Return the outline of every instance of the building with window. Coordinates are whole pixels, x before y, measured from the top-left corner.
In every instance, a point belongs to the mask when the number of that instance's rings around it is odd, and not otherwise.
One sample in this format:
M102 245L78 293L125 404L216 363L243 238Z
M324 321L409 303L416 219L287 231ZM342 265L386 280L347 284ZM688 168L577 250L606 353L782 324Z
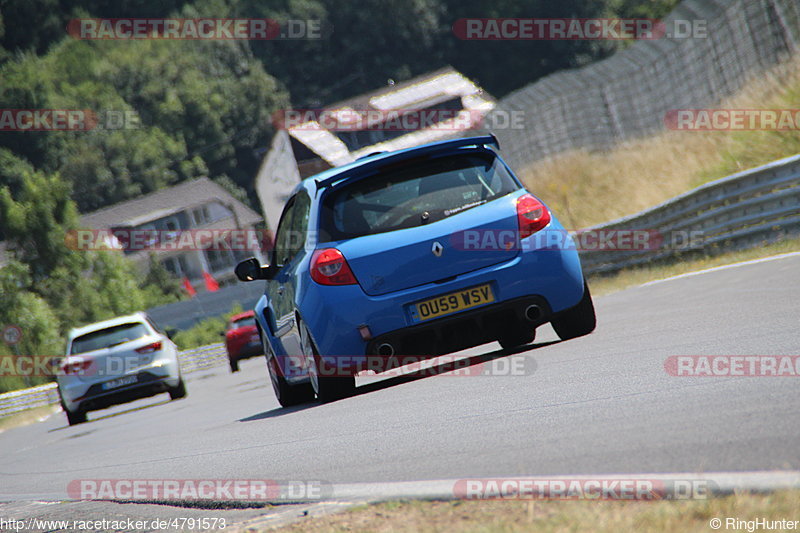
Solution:
M177 278L187 278L198 291L205 290L203 272L211 274L221 286L236 281L232 270L238 262L248 257L255 256L263 260L265 253L261 251L270 247L270 235L255 228L263 220L258 214L208 178L200 178L167 188L81 216L81 227L113 235L114 244L120 246L126 256L133 260L144 270L149 266L151 252Z

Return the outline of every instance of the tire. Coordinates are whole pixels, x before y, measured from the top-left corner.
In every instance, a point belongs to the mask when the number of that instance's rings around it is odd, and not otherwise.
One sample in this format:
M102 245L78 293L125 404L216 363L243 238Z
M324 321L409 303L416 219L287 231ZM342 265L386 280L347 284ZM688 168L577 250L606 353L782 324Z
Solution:
M176 387L172 388L168 391L171 400L176 400L184 398L187 396L187 392L184 381L181 377L178 384Z
M239 371L239 364L238 360L234 359L230 359L229 361L231 372L234 373Z
M580 302L574 307L558 315L558 317L552 320L551 324L557 335L563 340L568 340L589 334L596 328L596 316L590 292L588 286L584 280L584 294Z
M503 350L508 351L518 347L532 343L535 340L536 332L535 328L531 328L531 331L523 330L518 331L505 335L498 340Z
M304 323L298 321L301 339L301 343L304 357L311 360L308 369L311 386L318 400L322 403L327 403L346 398L353 395L355 391L355 376L330 376L322 371L323 362L318 352L308 329Z
M80 409L74 412L69 410L64 407L64 411L67 417L68 423L71 426L87 422L87 416L86 412Z
M270 378L276 398L282 407L289 407L310 402L314 400L314 391L310 383L304 383L296 385L291 385L287 381L277 370L277 361L273 358L268 358L267 361Z

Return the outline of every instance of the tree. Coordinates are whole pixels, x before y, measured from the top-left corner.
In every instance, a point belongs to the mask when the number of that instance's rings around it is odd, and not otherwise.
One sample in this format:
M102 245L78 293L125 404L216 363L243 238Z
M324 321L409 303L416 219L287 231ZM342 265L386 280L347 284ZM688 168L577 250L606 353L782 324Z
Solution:
M169 303L183 299L185 294L180 283L171 272L167 270L154 253L150 253L149 257L147 273L145 276L143 290L145 291L146 307L152 307Z
M81 212L90 211L205 174L213 179L228 176L257 209L252 181L261 161L252 148L268 145L272 134L271 116L276 109L288 107L288 96L251 53L247 43L231 41L198 42L186 41L81 41L65 38L39 57L27 52L0 67L0 96L6 108L31 109L87 109L99 116L99 126L89 131L65 132L0 132L0 145L45 173L59 172L72 186L75 199ZM123 123L120 129L107 128L109 113L127 113L138 121ZM189 9L183 16L198 16Z
M666 17L682 0L609 0L608 5L608 11L613 16L624 18L647 18L660 19Z
M12 260L0 270L0 293L3 297L3 304L0 308L0 327L13 324L22 330L22 337L18 347L19 353L30 355L55 355L60 354L63 348L63 341L60 336L61 324L44 299L26 289L30 284L30 274L26 265Z
M41 172L24 171L21 175L22 181L15 199L8 186L0 187L0 227L4 227L4 234L10 249L14 250L14 257L29 266L33 286L47 277L58 268L65 268L73 272L80 272L87 264L82 256L70 251L67 247L66 238L67 231L77 227L78 215L74 202L70 198L71 188L57 174L47 175Z
M151 299L158 295L159 289L148 289L132 263L119 252L80 250L70 246L69 233L77 228L78 220L74 202L70 198L70 188L57 174L51 175L36 172L25 173L19 193L12 195L8 187L0 188L0 224L5 230L6 242L11 254L11 266L2 268L9 287L14 286L16 291L36 296L46 303L56 320L52 321L61 334L74 325L100 320L144 309L146 292Z
M24 289L30 282L30 276L26 265L15 261L11 261L0 269L0 294L2 298L0 308L0 327L13 326L20 328L23 336L14 349L0 342L0 360L7 364L13 362L17 354L36 357L45 361L63 354L64 344L60 335L61 327L60 322L44 299L37 295ZM25 378L15 375L5 375L0 371L0 393L46 382L48 378L44 376Z

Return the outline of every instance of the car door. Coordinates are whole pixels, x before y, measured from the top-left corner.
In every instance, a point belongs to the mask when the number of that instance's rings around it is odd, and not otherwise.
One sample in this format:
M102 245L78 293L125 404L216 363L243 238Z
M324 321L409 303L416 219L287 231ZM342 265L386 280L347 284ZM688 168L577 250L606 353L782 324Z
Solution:
M301 191L288 201L277 230L274 257L277 271L274 277L268 283L268 292L276 321L276 335L280 340L285 354L292 355L301 354L299 333L295 319L295 299L297 288L298 267L302 260L306 239L311 201L305 191Z

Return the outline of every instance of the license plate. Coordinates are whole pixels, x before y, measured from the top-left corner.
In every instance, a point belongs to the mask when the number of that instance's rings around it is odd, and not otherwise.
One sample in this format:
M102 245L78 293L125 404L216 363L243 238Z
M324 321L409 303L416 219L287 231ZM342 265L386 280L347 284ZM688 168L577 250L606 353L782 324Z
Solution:
M106 382L102 384L102 389L107 390L124 386L136 383L138 380L138 375L129 376Z
M490 285L487 284L447 294L426 300L413 305L411 308L412 315L416 321L424 321L454 313L488 303L493 302L494 298Z

